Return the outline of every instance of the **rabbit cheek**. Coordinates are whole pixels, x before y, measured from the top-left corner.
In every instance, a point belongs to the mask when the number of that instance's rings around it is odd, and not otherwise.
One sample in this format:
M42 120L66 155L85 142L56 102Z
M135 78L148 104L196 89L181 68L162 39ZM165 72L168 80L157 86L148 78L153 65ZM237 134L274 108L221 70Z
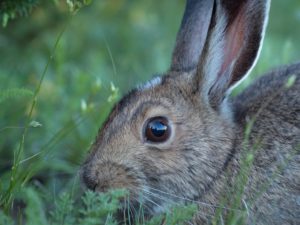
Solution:
M122 168L121 166L111 165L112 166L107 166L102 169L102 171L99 171L98 180L99 182L95 190L97 191L104 192L108 190L109 189L113 189L122 188L131 189L135 187L136 185L136 181L134 177L126 172L126 168Z
M110 162L100 162L95 165L85 169L83 172L83 180L86 185L91 189L98 192L106 192L111 189L118 189L123 188L128 190L133 193L134 193L138 186L138 182L137 173L135 173L133 168L127 167L116 163Z

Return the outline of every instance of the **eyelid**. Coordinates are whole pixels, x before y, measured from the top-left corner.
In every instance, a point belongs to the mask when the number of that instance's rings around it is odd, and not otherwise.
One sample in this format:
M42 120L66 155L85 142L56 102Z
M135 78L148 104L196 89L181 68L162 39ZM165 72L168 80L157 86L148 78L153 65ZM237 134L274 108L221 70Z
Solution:
M148 101L142 102L134 109L133 108L133 112L131 115L130 119L131 121L137 118L144 120L148 118L153 117L157 115L163 115L168 116L170 113L170 107L171 109L174 103L168 98L162 98L164 97L157 99L149 99Z

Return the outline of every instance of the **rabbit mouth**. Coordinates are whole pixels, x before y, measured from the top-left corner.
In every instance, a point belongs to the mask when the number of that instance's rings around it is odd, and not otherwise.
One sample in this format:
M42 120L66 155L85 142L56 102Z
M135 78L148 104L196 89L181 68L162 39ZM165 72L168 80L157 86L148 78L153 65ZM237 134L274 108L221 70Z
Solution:
M121 205L116 213L115 218L122 224L134 224L135 221L140 220L147 220L151 219L152 216L155 215L155 210L153 205L147 201L142 200L137 197L132 194L126 198L121 199L119 203Z
M134 190L126 190L130 192L124 197L119 199L119 208L115 215L117 220L121 221L122 225L126 220L126 224L132 224L132 222L139 220L147 220L151 219L154 215L160 215L166 213L171 206L172 206L171 201L169 201L163 197L151 192L151 194L148 189L136 186Z

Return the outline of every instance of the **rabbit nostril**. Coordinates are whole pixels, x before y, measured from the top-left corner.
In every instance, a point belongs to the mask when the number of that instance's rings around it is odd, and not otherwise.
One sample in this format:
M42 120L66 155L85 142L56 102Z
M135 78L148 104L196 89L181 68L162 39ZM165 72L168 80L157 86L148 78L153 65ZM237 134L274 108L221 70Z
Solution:
M103 193L104 192L110 191L109 190L111 187L110 186L106 184L101 184L103 185L96 185L94 191L101 192Z
M95 191L98 185L97 182L91 179L84 179L84 182L87 188L93 191Z
M90 189L95 192L97 187L97 183Z

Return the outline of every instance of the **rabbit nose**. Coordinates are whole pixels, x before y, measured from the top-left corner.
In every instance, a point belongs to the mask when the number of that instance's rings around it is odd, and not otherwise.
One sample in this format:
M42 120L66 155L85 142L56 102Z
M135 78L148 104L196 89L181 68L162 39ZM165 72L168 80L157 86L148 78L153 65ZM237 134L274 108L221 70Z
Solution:
M99 162L92 164L87 165L83 170L82 175L82 179L86 186L88 188L94 191L101 192L106 192L111 189L134 189L138 184L138 178L137 180L138 175L135 169L115 162L109 161L104 162Z
M106 192L111 188L109 182L104 181L102 180L100 181L95 177L90 176L88 173L83 173L83 174L82 178L84 183L87 188L93 191L102 192Z
M89 171L88 170L84 170L82 173L81 177L82 181L87 188L93 191L95 191L96 188L98 183L96 179L94 178L96 177L91 176Z
M109 190L113 188L108 184L110 183L104 182L101 183L96 185L94 191L99 192L103 192L101 193L109 191Z
M91 166L84 168L81 174L81 177L82 181L89 190L100 192L106 192L110 189L115 188L120 188L118 184L118 180L117 174L113 174L114 170L112 167L107 168L102 164L100 164L96 167L91 167Z

